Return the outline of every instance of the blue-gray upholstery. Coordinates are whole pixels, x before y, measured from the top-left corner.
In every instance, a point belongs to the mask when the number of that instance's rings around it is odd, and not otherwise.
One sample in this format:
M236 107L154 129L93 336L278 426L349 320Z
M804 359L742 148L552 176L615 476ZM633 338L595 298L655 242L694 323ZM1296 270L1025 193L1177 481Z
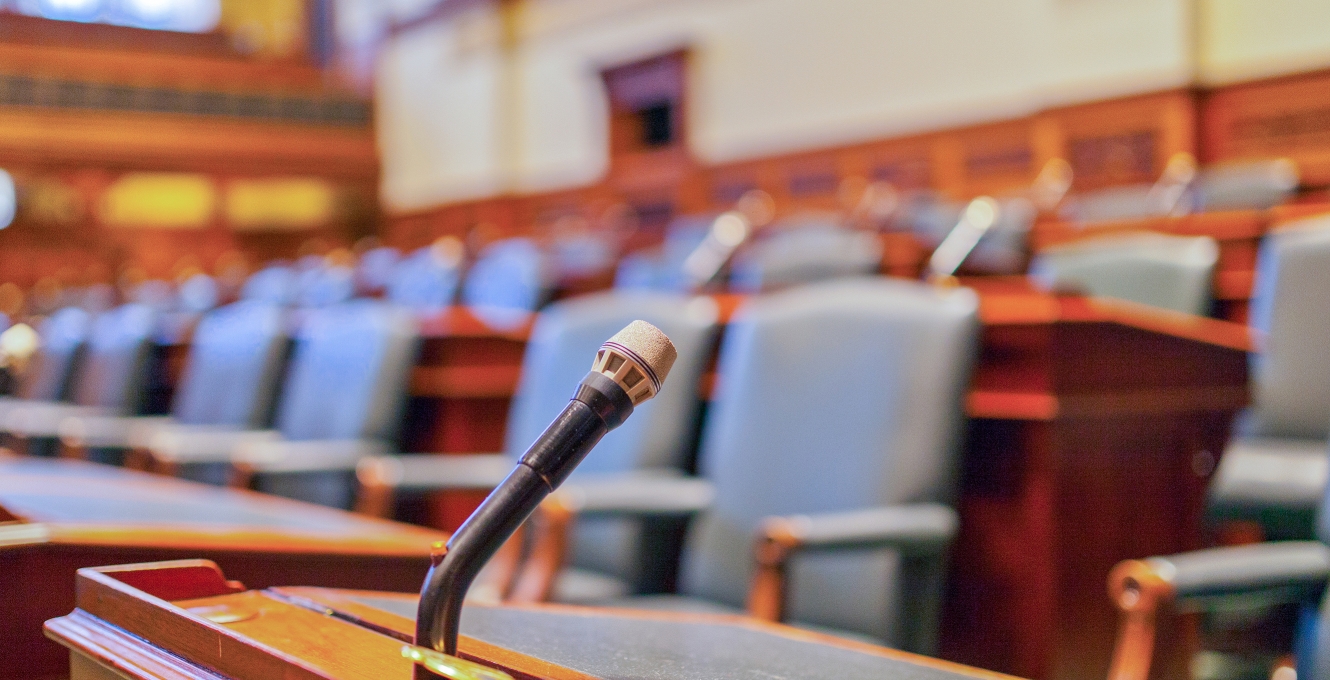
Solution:
M1300 178L1297 165L1289 159L1264 159L1260 160L1233 162L1209 167L1199 172L1192 188L1192 209L1199 212L1208 211L1246 209L1265 209L1284 203L1293 197L1299 186Z
M355 276L357 292L362 295L376 295L385 291L403 258L401 254L396 248L388 247L377 247L366 251L360 256L355 269Z
M151 339L159 314L154 308L139 303L130 303L101 314L92 320L84 351L73 379L69 403L51 401L23 400L10 402L4 410L3 430L12 435L29 439L38 438L53 442L62 420L73 415L126 415L134 413L139 407L142 396Z
M1319 487L1312 497L1320 498L1325 487L1325 464L1308 457L1325 458L1330 437L1330 361L1326 361L1326 347L1330 347L1330 316L1312 311L1322 308L1330 287L1330 218L1316 218L1292 224L1269 234L1261 247L1250 321L1260 338L1260 351L1251 360L1254 403L1221 461L1210 494L1215 512L1221 517L1246 517L1261 520L1273 537L1306 537L1309 529L1308 485ZM1288 482L1279 484L1280 470L1293 472L1282 475ZM1321 472L1314 476L1307 471L1315 469Z
M1170 197L1161 192L1153 191L1152 184L1135 184L1105 188L1066 197L1059 210L1059 215L1062 219L1084 225L1124 220L1140 219L1168 214L1173 208Z
M691 285L683 270L683 263L705 238L714 220L714 215L680 218L672 221L666 231L664 241L659 247L632 253L620 259L615 278L615 287L621 289L638 289L686 292Z
M57 311L39 325L38 332L41 344L20 385L18 396L24 400L57 401L67 398L75 367L91 327L92 315L78 307L69 307Z
M535 312L545 301L551 284L550 275L544 255L535 242L526 238L510 238L489 244L482 250L466 275L461 295L462 303L484 315L493 315L500 320L508 314Z
M637 318L655 324L670 337L679 355L660 394L637 409L623 425L607 434L574 474L574 478L647 469L678 469L686 464L693 442L699 400L697 386L713 346L718 312L710 298L690 298L674 294L643 291L614 291L583 296L550 304L539 314L527 344L519 386L510 410L503 455L438 456L434 455L401 456L382 462L400 469L398 489L418 491L443 488L485 488L497 483L567 404L603 342ZM574 539L573 565L607 571L631 583L640 577L640 530L637 524L619 518L581 522Z
M1212 279L1219 252L1217 243L1208 236L1185 237L1154 233L1138 233L1097 237L1045 249L1033 258L1029 271L1031 278L1045 287L1057 290L1072 289L1098 296L1117 298L1195 315L1208 315L1212 301Z
M355 294L354 270L348 267L332 265L322 265L300 273L297 281L298 291L297 304L303 307L322 307L337 304L348 300Z
M749 300L728 325L719 359L717 391L704 428L700 471L714 486L715 500L690 529L684 550L679 597L615 601L619 605L697 609L699 601L737 609L744 605L753 569L751 549L757 527L770 516L805 516L828 534L881 527L888 508L901 508L903 527L935 524L936 504L952 500L963 420L962 401L978 346L977 296L967 289L943 290L912 282L883 279L851 279L819 283ZM912 561L891 548L828 552L815 551L797 556L791 566L791 618L800 625L829 628L924 651L929 648L942 570L939 554ZM568 492L579 493L577 480L571 481Z
M559 280L594 276L607 271L615 266L615 248L611 235L586 232L563 235L549 244L549 255L555 278Z
M88 349L80 367L72 397L74 403L83 406L100 407L119 412L132 412L138 405L149 344L158 316L155 310L143 304L126 304L98 316L94 321L88 339Z
M805 223L772 226L768 236L755 241L736 255L731 265L729 286L734 292L751 293L771 290L814 281L875 273L881 267L882 243L875 233L848 229L829 221L813 221Z
M455 297L459 279L459 272L456 264L447 262L438 257L434 247L425 247L415 251L401 261L387 279L386 297L393 302L421 313L437 312L449 306Z
M297 291L297 277L295 272L291 267L279 264L273 264L250 275L243 286L240 295L241 299L266 301L277 304L287 305L295 303Z
M256 484L259 490L336 507L350 507L353 483L349 471L339 470L304 473L291 471L272 455L273 442L336 442L329 450L346 450L345 442L387 442L395 438L406 395L407 382L417 348L416 323L410 312L390 303L376 300L354 300L309 311L296 338L288 373L282 385L274 431L220 432L213 428L167 428L151 446L158 457L183 464L187 476L217 483L225 470L247 446L266 449L247 462L271 462L271 469L283 472L268 474L259 466ZM351 449L381 452L383 445L350 446Z
M259 428L268 424L286 350L286 316L281 306L259 300L243 300L207 313L197 325L184 371L175 394L171 418L144 417L72 416L60 424L60 434L66 443L101 448L120 448L145 445L156 431L173 425L218 427L237 430Z

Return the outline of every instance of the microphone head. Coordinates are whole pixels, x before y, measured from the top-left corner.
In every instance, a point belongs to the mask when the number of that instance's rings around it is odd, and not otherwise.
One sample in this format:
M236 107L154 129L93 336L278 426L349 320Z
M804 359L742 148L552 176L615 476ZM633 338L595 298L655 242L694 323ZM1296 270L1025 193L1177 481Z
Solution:
M657 395L677 356L677 351L668 337L652 324L637 319L617 333L603 344L596 355L592 370L612 379L625 391L635 406Z

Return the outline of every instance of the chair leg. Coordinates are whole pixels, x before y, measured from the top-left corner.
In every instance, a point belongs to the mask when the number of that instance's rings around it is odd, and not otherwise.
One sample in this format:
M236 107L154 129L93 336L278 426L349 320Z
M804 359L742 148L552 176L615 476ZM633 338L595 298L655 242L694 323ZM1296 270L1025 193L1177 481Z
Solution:
M901 603L895 645L902 650L931 656L936 653L937 635L947 562L945 554L905 555L901 556L899 578Z
M786 520L779 518L773 518L764 522L758 531L754 544L753 553L756 569L750 585L747 602L748 615L759 619L774 622L783 622L786 616L787 596L788 563L793 553L802 543L797 529Z
M376 479L367 479L358 469L356 497L354 503L354 510L359 513L391 520L396 499L394 486L383 483Z
M532 519L534 535L530 553L521 569L516 575L507 599L511 602L545 602L551 600L557 579L566 562L571 533L576 514L557 493L548 497L538 508Z

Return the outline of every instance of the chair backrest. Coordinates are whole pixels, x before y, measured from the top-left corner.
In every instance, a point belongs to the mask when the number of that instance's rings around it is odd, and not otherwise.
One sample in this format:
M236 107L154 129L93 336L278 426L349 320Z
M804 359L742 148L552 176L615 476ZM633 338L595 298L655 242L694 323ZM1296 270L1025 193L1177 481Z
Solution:
M402 259L402 255L396 248L388 247L376 247L363 253L356 264L355 271L355 276L357 291L363 295L377 295L385 290L394 276Z
M448 262L437 256L434 247L424 247L414 252L400 262L388 280L385 297L393 302L418 312L425 313L438 311L450 305L454 300L459 279L459 271L455 263Z
M271 265L256 272L249 276L242 288L240 298L246 300L257 300L286 305L294 303L296 291L296 274L290 267L282 265Z
M197 325L184 371L174 398L173 415L177 421L190 424L229 425L252 429L264 426L270 414L286 348L286 328L284 311L280 305L262 301L240 301L207 313Z
M1167 203L1167 198L1158 192L1152 191L1153 184L1133 184L1124 186L1108 187L1070 196L1062 203L1058 211L1061 218L1083 224L1091 224L1121 220L1138 219L1166 214L1173 207Z
M299 306L308 308L329 306L350 300L354 293L354 271L349 267L333 265L323 265L300 272L297 276L297 302Z
M68 307L59 310L41 322L38 329L40 345L31 365L23 376L18 395L25 399L53 401L67 398L75 370L92 324L92 315L79 307Z
M1030 264L1030 277L1048 289L1077 289L1093 295L1117 298L1196 315L1207 315L1210 310L1213 273L1218 259L1218 244L1208 236L1188 237L1154 233L1103 236L1049 248L1037 254Z
M200 273L191 276L179 284L176 296L177 300L175 305L178 310L189 313L202 313L213 309L217 306L220 296L219 286L214 278L206 274Z
M1198 173L1192 192L1193 209L1199 211L1235 210L1239 209L1262 210L1288 201L1297 191L1300 180L1298 166L1290 159L1265 159L1223 164L1207 168Z
M614 267L617 252L610 234L589 232L565 235L552 241L548 248L554 279L561 280L595 276Z
M846 229L828 221L787 226L756 242L736 255L731 267L729 287L735 292L753 293L821 280L874 273L881 265L882 243L875 233Z
M492 243L483 249L467 274L462 293L462 302L468 306L478 308L494 308L534 312L545 300L549 284L543 253L532 240L524 238L511 238Z
M679 292L686 292L689 284L683 270L683 263L705 238L715 219L715 215L682 217L673 220L667 228L662 244L657 248L632 253L622 258L616 270L614 286L620 289L637 289Z
M146 366L152 337L160 313L150 306L138 303L130 303L115 308L98 316L93 320L85 354L76 376L72 401L79 405L101 407L131 413L137 409L146 377Z
M390 439L395 436L406 395L407 382L418 344L415 320L409 312L384 301L362 299L310 310L297 337L278 410L276 426L288 440L343 439Z
M622 291L592 294L555 303L545 308L537 318L525 353L520 385L510 410L505 446L508 455L519 458L567 404L581 379L588 373L597 348L607 339L634 320L643 319L657 326L671 338L679 355L660 395L639 407L623 425L607 434L578 469L576 475L621 472L653 468L681 468L690 454L699 403L697 386L712 350L717 318L715 303L708 298L690 298L675 294L644 291ZM572 561L577 565L632 578L635 544L635 530L622 523L601 522L600 528L583 521L575 542Z
M1320 438L1330 436L1330 361L1326 361L1326 348L1330 346L1330 315L1322 313L1330 286L1330 217L1320 217L1295 223L1266 235L1258 255L1257 274L1251 309L1251 325L1262 334L1260 351L1252 357L1254 400L1251 423L1257 435Z
M748 301L728 325L719 355L718 386L703 433L700 469L716 487L715 506L695 523L686 542L681 583L684 592L742 607L751 578L753 534L765 516L847 511L910 502L951 501L964 420L962 405L978 346L977 296L969 289L938 289L920 283L888 279L857 279L816 284ZM794 621L824 625L891 640L898 624L892 602L899 601L898 557L891 551L856 552L800 558L793 562L791 612Z

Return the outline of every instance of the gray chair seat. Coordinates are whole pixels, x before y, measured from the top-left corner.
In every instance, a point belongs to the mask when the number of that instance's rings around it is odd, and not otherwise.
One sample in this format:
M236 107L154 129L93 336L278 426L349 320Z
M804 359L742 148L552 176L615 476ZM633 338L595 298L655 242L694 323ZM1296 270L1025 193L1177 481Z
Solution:
M1319 504L1324 494L1330 470L1326 441L1316 439L1269 438L1241 438L1229 445L1214 477L1210 491L1212 503L1230 506L1277 506L1294 510L1313 511Z
M574 567L563 569L556 580L551 598L554 601L567 604L600 604L604 602L617 601L630 595L633 587L625 580L603 573Z

